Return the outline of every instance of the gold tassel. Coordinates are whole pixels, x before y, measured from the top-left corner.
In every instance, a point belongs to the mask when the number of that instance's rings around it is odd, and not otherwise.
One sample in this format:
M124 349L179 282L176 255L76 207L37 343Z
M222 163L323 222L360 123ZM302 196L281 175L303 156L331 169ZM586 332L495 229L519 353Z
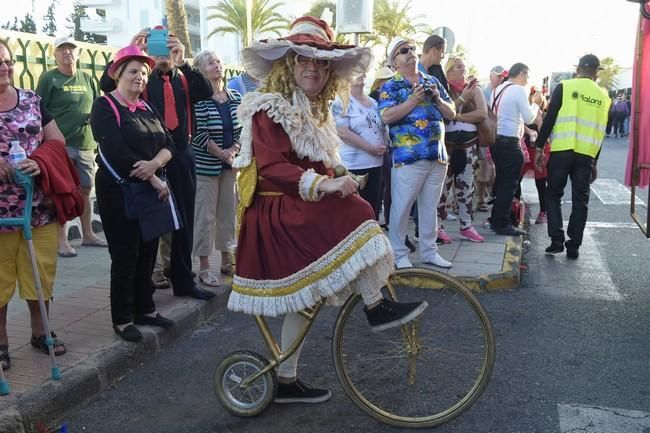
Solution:
M256 162L255 158L253 157L249 165L239 170L237 177L237 186L239 194L239 201L237 210L236 225L236 238L238 236L241 225L241 221L243 217L245 210L252 204L258 180Z

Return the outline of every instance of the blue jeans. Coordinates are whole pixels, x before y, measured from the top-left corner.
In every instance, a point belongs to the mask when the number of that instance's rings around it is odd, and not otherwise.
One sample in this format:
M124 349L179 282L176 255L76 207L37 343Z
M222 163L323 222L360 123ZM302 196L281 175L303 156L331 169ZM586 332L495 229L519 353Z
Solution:
M519 144L519 138L497 135L495 142L490 148L491 155L495 166L496 175L493 190L493 194L495 198L490 221L493 229L502 229L511 224L510 217L512 202L519 185L520 173L524 161L524 157Z

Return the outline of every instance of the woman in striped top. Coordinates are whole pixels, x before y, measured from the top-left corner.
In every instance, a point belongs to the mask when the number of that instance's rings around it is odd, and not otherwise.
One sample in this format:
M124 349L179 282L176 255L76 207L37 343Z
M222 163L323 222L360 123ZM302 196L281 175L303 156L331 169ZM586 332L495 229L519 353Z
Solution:
M224 88L221 61L213 51L203 51L194 58L194 65L210 82L214 91L211 99L195 103L196 130L192 143L196 160L197 184L195 207L194 236L193 254L200 258L199 280L205 285L218 286L221 279L210 270L209 257L214 247L221 252L221 273L233 275L233 267L230 252L235 242L235 210L236 200L234 183L235 177L230 165L239 150L239 139L241 128L237 120L236 111L242 99L238 92Z

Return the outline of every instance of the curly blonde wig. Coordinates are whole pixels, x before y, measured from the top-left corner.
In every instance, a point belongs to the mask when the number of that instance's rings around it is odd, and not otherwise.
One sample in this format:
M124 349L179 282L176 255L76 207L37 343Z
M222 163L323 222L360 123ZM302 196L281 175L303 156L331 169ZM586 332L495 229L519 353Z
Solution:
M295 53L289 52L285 57L277 60L273 66L263 85L259 91L266 93L279 93L286 99L291 101L296 85L293 72ZM340 90L344 88L342 80L330 71L325 86L318 96L312 101L311 108L311 112L321 125L326 122L330 113L330 104Z

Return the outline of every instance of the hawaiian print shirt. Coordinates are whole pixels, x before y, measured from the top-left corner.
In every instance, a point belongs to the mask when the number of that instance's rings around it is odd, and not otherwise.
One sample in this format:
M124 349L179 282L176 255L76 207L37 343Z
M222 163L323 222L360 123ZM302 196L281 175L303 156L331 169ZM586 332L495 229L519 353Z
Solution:
M40 144L43 136L42 118L40 108L40 97L30 90L17 89L18 93L18 105L11 110L4 112L0 112L0 158L8 159L11 142L17 140L29 156ZM0 183L0 218L14 218L22 216L25 204L25 194L23 188L14 183ZM32 227L39 227L54 221L54 212L42 204L44 197L42 190L35 184L34 189L32 215ZM14 226L0 226L0 232L18 231L22 228Z
M443 140L444 134L444 125L442 115L435 104L428 100L421 102L409 113L397 122L389 125L389 130L393 151L393 162L395 166L410 164L422 159L447 161L448 159ZM407 101L408 97L413 93L412 84L405 79L401 74L397 73L394 77L383 84L379 97L379 109L381 114L385 110L399 105ZM419 72L419 83L436 84L443 100L450 102L449 96L440 83L435 77Z

